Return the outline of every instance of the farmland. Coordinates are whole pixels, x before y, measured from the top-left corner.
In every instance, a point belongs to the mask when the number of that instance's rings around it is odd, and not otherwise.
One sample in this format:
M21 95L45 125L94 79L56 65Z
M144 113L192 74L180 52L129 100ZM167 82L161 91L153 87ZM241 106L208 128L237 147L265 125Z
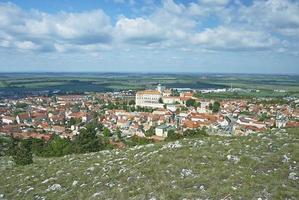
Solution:
M189 88L193 89L220 88L226 88L230 87L248 89L257 89L263 91L257 96L268 96L270 91L272 95L274 89L279 90L285 90L292 95L299 92L299 76L281 75L253 75L221 74L161 74L111 73L22 73L17 74L13 73L6 74L2 73L0 76L0 92L11 90L15 90L19 92L34 90L59 90L63 92L85 92L106 91L135 90L146 89L155 87L158 82L168 87L175 88ZM278 96L282 96L286 94L278 94Z

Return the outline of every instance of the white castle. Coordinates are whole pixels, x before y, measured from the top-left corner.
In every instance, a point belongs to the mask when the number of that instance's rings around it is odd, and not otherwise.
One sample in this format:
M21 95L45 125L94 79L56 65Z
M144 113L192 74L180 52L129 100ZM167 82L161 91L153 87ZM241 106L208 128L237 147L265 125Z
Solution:
M157 90L148 90L140 91L136 93L136 106L146 107L159 108L163 108L164 104L162 103L160 103L160 99L161 99L166 88L160 84L159 83L156 89Z

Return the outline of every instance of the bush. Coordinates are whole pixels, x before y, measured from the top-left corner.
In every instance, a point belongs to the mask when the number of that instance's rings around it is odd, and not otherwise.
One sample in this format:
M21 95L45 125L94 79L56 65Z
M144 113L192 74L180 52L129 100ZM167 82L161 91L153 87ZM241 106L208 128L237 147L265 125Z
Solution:
M6 156L11 154L9 153L12 145L12 141L11 138L7 137L4 137L0 136L0 156Z
M212 104L209 104L209 109L212 110L213 113L216 113L220 111L220 103L216 101Z
M31 138L31 147L32 153L38 156L42 156L44 154L46 145L44 141L44 140L41 139Z
M13 159L17 165L28 165L32 163L33 163L33 158L31 149L31 145L30 140L26 139L27 140L14 140L13 155L12 154Z
M153 140L142 137L134 136L132 137L128 140L125 141L125 144L129 146L144 145L148 144L153 143Z
M134 100L130 100L129 103L129 105L135 105L135 101Z
M110 131L106 126L103 131L103 133L104 137L108 137L107 138L111 136L111 132Z
M170 141L174 140L178 140L178 139L182 138L182 135L181 135L177 133L173 130L169 130L167 134L167 136L166 140Z
M61 156L72 153L72 145L70 140L69 139L61 138L61 137L57 135L53 135L49 142L48 142L44 151L43 153L42 151L42 155L47 156Z
M182 134L186 137L204 137L208 136L208 135L205 130L206 129L199 129L193 130L189 129L187 130Z
M121 134L123 133L121 131L118 127L115 133L116 134L118 139L121 140L122 138Z
M145 136L150 137L154 135L155 135L155 129L156 128L152 127L145 132Z
M74 140L73 149L75 153L80 153L95 152L103 149L103 146L100 139L96 134L96 131L99 127L97 123L95 122L91 122L93 123L89 123L86 127L86 129L81 129L79 135L76 136ZM107 144L106 143L105 140L103 143Z
M189 107L193 106L194 108L196 105L196 103L194 99L188 99L186 102L186 106Z

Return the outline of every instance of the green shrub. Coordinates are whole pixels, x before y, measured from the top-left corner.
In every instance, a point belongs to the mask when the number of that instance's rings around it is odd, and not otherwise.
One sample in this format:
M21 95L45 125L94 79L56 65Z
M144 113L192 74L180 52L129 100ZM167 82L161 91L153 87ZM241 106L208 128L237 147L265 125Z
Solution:
M30 140L26 139L27 140L14 140L13 155L12 155L14 162L18 165L28 165L32 163L33 163L33 158L31 148Z

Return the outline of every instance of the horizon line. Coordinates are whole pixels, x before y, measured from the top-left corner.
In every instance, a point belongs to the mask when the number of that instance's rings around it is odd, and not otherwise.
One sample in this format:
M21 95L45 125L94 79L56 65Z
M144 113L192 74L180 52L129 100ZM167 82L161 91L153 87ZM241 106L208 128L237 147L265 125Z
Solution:
M252 72L149 72L131 71L127 72L123 71L118 72L112 71L72 71L68 72L64 71L18 71L20 72L12 71L0 71L0 74L48 74L46 73L53 74L81 74L79 73L87 74L91 73L104 74L147 74L151 75L158 74L162 74L177 75L182 74L191 75L199 74L218 75L272 75L291 76L299 76L299 73L272 73Z

